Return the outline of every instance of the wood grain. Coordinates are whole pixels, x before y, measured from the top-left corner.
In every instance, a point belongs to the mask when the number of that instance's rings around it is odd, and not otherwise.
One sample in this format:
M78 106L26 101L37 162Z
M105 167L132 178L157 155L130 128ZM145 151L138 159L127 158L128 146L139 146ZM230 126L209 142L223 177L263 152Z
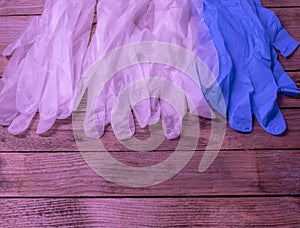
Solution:
M74 134L72 129L82 129L80 119L84 117L84 113L80 113L79 119L72 122L71 118L62 121L58 121L50 131L44 135L40 136L36 135L35 131L38 122L38 118L34 119L29 129L23 134L17 137L10 135L7 131L5 127L0 127L0 151L72 151L78 151L78 148L76 144ZM274 148L291 149L300 149L300 140L296 140L300 138L300 109L290 109L282 111L286 119L288 128L287 132L281 136L273 136L266 133L255 121L254 126L254 130L252 134L242 134L231 129L227 124L225 137L222 146L222 150L261 149L270 149ZM108 151L126 151L126 148L116 139L110 125L101 139L102 146L103 144ZM200 136L197 147L197 150L205 150L211 134L211 124L210 120L200 119ZM174 150L177 146L179 140L166 140L156 149L157 151ZM148 129L142 129L137 127L136 136L139 139L147 139L150 135ZM199 138L193 131L191 132L185 131L187 145L183 148L188 148L188 142ZM195 125L194 121L184 121L185 130ZM77 142L89 144L86 138L79 137Z
M29 0L31 1L25 0L13 0L15 1L7 0L1 0L0 3L0 16L20 15L26 15L41 14L44 7L44 4L45 0Z
M0 16L20 15L37 14L41 14L43 10L45 0L13 0L15 1L7 0L1 0L0 3ZM278 0L263 0L261 1L265 7L300 7L300 2L297 0L288 0L284 1Z
M122 197L127 196L197 196L239 196L262 195L266 196L283 195L300 195L300 155L299 150L259 150L255 151L241 150L239 151L221 151L215 161L207 171L203 173L198 172L199 163L204 153L197 151L186 167L178 174L165 182L152 187L142 188L132 188L123 186L107 181L102 177L97 175L84 160L79 152L67 153L63 152L43 153L0 153L0 195L18 197L39 197L54 196L58 197L75 196L95 197L114 196ZM160 163L174 152L127 152L123 151L110 153L114 158L130 166L139 167L147 167ZM102 161L110 164L110 174L116 178L126 178L122 169L115 164L107 161ZM159 175L158 170L154 172L141 171L140 175L155 181ZM121 174L114 171L119 170Z
M77 120L69 119L57 122L52 130L40 137L35 134L39 116L36 116L28 131L17 137L9 135L5 127L0 127L0 227L191 227L195 226L212 227L298 227L300 223L300 144L300 97L291 98L279 95L278 101L287 121L288 130L283 136L272 136L264 132L255 120L254 125L254 132L250 134L242 134L234 131L227 126L222 148L216 160L204 174L197 171L210 135L211 121L200 119L200 136L195 154L186 167L178 174L164 183L148 188L131 188L117 185L99 176L86 164L78 150L72 128L78 129L81 123ZM23 32L33 16L40 15L43 9L44 0L0 0L0 53ZM126 164L138 167L154 165L168 158L178 145L179 140L166 140L153 152L133 152L117 141L109 126L101 142L114 158ZM276 12L285 28L300 42L300 0L262 0L263 4ZM280 58L281 63L300 88L300 48L288 60ZM137 128L136 138L144 140L150 137L148 129ZM0 78L8 62L4 57L0 57ZM187 145L196 137L193 132L185 131ZM82 120L86 103L84 101L76 113ZM111 164L111 175L117 175L115 164ZM159 173L145 173L149 177L156 179ZM186 126L194 126L195 122L185 121ZM83 138L77 137L78 142L89 143ZM96 149L93 154L103 153L103 149ZM180 153L185 153L188 147L184 147Z
M297 227L300 222L300 202L299 198L288 197L282 198L254 198L214 198L204 199L200 198L164 199L147 199L143 198L133 199L21 199L9 199L1 200L1 212L0 217L2 221L3 227L114 227L118 228L129 227L263 227Z

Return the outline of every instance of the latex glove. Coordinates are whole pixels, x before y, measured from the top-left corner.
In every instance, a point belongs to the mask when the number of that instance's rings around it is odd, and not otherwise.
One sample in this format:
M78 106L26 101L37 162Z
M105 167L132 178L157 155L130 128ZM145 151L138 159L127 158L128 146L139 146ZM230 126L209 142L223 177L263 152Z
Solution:
M219 84L222 89L223 94L228 107L228 113L230 125L233 129L244 132L252 132L252 115L254 114L262 127L268 132L275 135L283 133L286 128L285 121L276 102L278 87L277 82L274 77L274 71L272 68L272 62L274 58L268 32L265 29L260 19L253 10L253 6L247 1L204 1L205 19L210 29L217 48L219 53L221 73L218 79ZM205 96L215 99L214 95L210 96L211 90ZM218 104L217 101L210 104Z
M48 130L53 124L57 118L67 118L71 113L73 104L74 90L78 84L81 71L81 63L87 46L93 18L95 0L83 1L76 0L71 2L64 0L55 1L49 0L46 2L44 11L40 17L36 17L23 34L16 42L8 47L3 53L7 55L14 53L12 59L5 73L5 86L1 93L0 106L7 106L9 101L9 108L1 109L0 116L2 124L10 124L9 132L13 134L19 134L26 130L35 114L39 109L40 117L40 121L38 126L37 133L41 134Z
M87 113L85 121L85 131L87 135L93 138L101 137L104 132L104 127L111 123L118 139L128 139L134 134L134 127L132 113L128 111L132 109L138 120L143 119L146 124L155 123L161 115L163 120L165 133L167 138L173 138L180 135L182 118L187 111L188 104L185 93L176 93L177 102L180 101L179 110L179 118L172 108L163 100L174 100L171 89L147 82L149 77L165 79L175 84L180 88L185 87L185 91L195 91L191 96L194 98L193 104L197 107L195 113L201 116L212 117L210 108L202 95L198 80L193 86L198 88L194 90L188 89L189 82L184 85L185 80L182 72L168 69L153 63L142 63L141 56L145 53L155 58L163 55L160 49L157 53L154 49L146 50L138 50L134 52L126 51L131 54L132 61L140 64L123 70L115 75L109 82L102 86L102 92L97 102L95 97L99 91L96 85L107 80L103 72L109 70L104 67L109 64L93 63L115 48L132 43L149 41L164 42L179 45L193 51L192 38L196 34L191 32L190 15L191 5L178 1L155 1L145 3L129 2L123 5L116 1L117 6L107 6L105 2L98 2L98 20L102 22L98 24L96 32L86 57L87 62L86 66L91 65L82 81L79 92L78 101L80 101L84 91L88 86L88 100ZM116 103L118 95L130 84L137 80L141 81L138 86L129 93L124 94L118 110L113 112L113 108ZM210 40L211 47L203 44L206 48L202 49L201 56L215 56L213 65L217 70L217 52L214 48L212 40ZM114 65L119 65L127 61L120 59L114 59ZM109 33L109 39L102 34L107 34L108 26L116 28ZM113 72L113 67L110 63L109 72ZM197 67L192 66L195 76ZM120 28L126 23L126 30ZM190 61L185 68L191 67ZM127 18L122 14L127 11ZM208 44L208 37L203 36ZM203 33L208 32L207 26ZM146 97L139 102L139 98ZM160 102L158 98L165 98ZM140 113L136 110L145 110ZM175 19L180 23L174 23ZM205 25L203 19L201 25ZM169 60L171 67L173 62ZM111 114L117 118L111 118ZM119 87L113 86L114 83ZM95 129L94 122L97 126Z
M286 73L278 60L277 52L274 50L277 49L285 57L289 56L295 51L299 44L298 42L291 37L289 33L285 30L280 21L273 11L270 10L263 7L260 0L250 1L248 2L253 5L253 9L258 16L260 20L268 35L271 46L273 47L271 51L272 61L272 65L271 67L276 81L278 86L278 91L292 96L299 94L299 89L298 91L296 84L292 80Z
M138 10L147 6L147 2L136 2L130 1L126 2L114 1L103 1L98 1L97 10L97 18L98 22L97 27L84 60L84 68L87 71L100 59L115 49L127 44L140 41L143 36L152 36L146 29L133 35L131 34L134 26L134 20L137 16L141 17L143 14L138 14ZM103 75L95 78L85 75L80 84L75 109L78 105L83 95L86 88L89 87L89 91L87 111L85 121L85 131L87 135L93 138L102 136L104 132L104 127L111 122L108 118L111 109L103 109L100 107L113 107L110 103L116 95L118 91L126 86L127 81L134 76L139 77L143 77L143 66L134 67L128 79L122 72L115 71L116 67L114 65L122 64L122 62L118 62L118 55L111 62L94 69L94 76L98 71ZM96 105L92 107L91 103L95 104L100 92L100 87L106 91L105 97L106 96L108 100L99 100L96 114L99 120L97 123L97 129L89 129L89 120L94 124L92 120L95 114ZM135 113L140 124L143 126L150 116L150 105L148 104L144 110L144 113L139 114L139 112ZM147 93L146 85L138 89ZM110 80L111 75L120 79L114 81ZM100 86L98 89L92 89L96 86Z
M3 56L9 56L14 54L11 58L3 74L2 79L4 86L0 94L0 125L9 125L18 113L16 106L16 92L19 75L20 68L18 67L22 62L28 51L31 47L44 27L42 23L39 23L40 17L35 17L31 22L26 30L17 41L7 47L3 52Z
M211 85L215 80L216 75L218 75L218 58L217 53L208 29L204 22L202 1L155 1L154 22L153 32L157 40L161 42L165 42L177 45L185 49L200 59L199 68L201 72L201 79L188 77L174 68L157 66L153 67L152 71L157 75L161 72L162 78L171 81L175 87L165 87L161 88L160 100L161 108L161 116L163 123L163 127L165 134L168 139L176 138L180 135L182 126L182 120L188 110L192 113L203 117L210 118L214 117L202 94L199 79L207 86ZM176 61L180 61L184 66L184 63L190 56L171 55L174 50L170 50L170 66L175 66ZM190 76L197 74L197 64L193 65L193 61L190 62L191 66ZM176 89L176 87L180 88L181 92ZM186 71L187 67L182 71ZM176 100L173 100L174 96Z
M84 128L87 136L97 139L103 135L105 130L105 126L111 124L116 137L121 140L125 140L131 138L135 132L132 110L136 114L146 118L143 120L148 120L149 116L148 110L149 106L149 102L151 107L156 107L158 110L150 109L156 113L150 113L150 123L155 123L161 117L163 121L163 127L165 135L169 140L177 137L181 134L182 120L188 111L198 116L200 112L205 118L210 118L214 117L203 96L199 96L201 89L198 81L194 80L197 76L195 71L195 77L191 78L178 70L164 65L155 64L151 69L152 70L148 77L132 74L137 66L135 65L125 68L105 83L105 76L98 70L103 68L107 64L103 63L98 65L93 65L88 74L94 72L88 82L88 100ZM163 50L160 54L166 53L169 50ZM144 90L145 84L148 90Z

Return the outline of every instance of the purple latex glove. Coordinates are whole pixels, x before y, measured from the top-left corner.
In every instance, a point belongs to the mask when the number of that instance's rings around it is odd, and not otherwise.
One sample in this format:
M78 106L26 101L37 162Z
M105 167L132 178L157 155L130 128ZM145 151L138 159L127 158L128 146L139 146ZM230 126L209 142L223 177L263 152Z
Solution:
M98 1L97 12L98 23L95 34L90 44L84 63L84 68L86 69L90 68L98 59L104 56L111 51L121 46L135 42L140 42L145 37L154 37L149 30L145 30L133 33L136 26L135 18L143 17L143 14L139 10L146 7L149 2L149 4L153 1L130 1L126 2L114 1L103 1ZM124 72L114 72L116 77L123 79L123 83L121 80L109 82L104 89L105 93L104 101L99 100L97 110L97 134L95 130L89 130L87 126L88 120L91 120L92 126L94 122L92 116L94 117L95 113L95 109L92 111L87 113L85 123L85 131L90 137L97 138L104 133L104 127L110 123L110 114L113 103L112 103L118 93L126 84L133 75L136 79L140 79L144 77L144 72L147 71L147 67L140 65L132 68L132 75L124 75ZM111 75L105 74L98 84L93 81L91 77L87 78L83 78L79 91L79 96L77 104L78 105L87 86L91 83L89 87L89 101L87 109L91 111L91 98L99 95L99 90L93 90L92 87L108 81ZM136 116L141 126L145 126L151 115L151 109L149 101L148 103L140 108L136 107ZM136 95L143 91L143 93L147 93L147 87L144 82L136 91ZM101 69L101 68L94 70L97 72L105 72L113 69L114 67L107 63L107 68ZM133 115L129 118L133 121ZM140 114L139 113L140 110L144 110ZM130 125L134 128L134 123Z
M10 62L4 74L4 80L5 84L0 96L0 121L2 125L11 125L8 129L11 134L19 134L26 130L37 111L40 113L40 119L37 131L38 135L46 132L54 123L57 118L61 119L66 118L71 115L73 104L74 92L80 79L82 60L87 48L90 33L91 29L96 1L92 0L83 1L77 0L72 2L65 0L48 0L45 4L45 8L41 16L34 18L28 27L19 39L8 47L3 53L5 56L13 54Z
M161 117L163 121L164 130L167 138L174 138L180 135L183 116L190 110L195 114L206 117L211 117L211 111L202 94L199 81L190 79L180 70L172 68L174 62L185 62L182 71L187 71L190 67L196 76L196 67L182 56L178 56L165 60L160 50L156 51L154 45L152 49L126 49L121 53L115 54L113 65L107 60L101 60L114 49L139 42L163 42L179 46L198 56L204 62L202 71L204 76L212 75L216 76L218 72L218 57L205 22L194 19L190 1L181 1L151 0L147 1L133 1L108 3L107 1L98 1L98 25L85 60L85 67L87 71L81 83L77 99L77 104L88 86L88 100L87 113L85 121L85 133L92 138L98 138L103 135L105 126L111 123L118 139L126 139L132 137L134 130L133 117L130 111L132 107L140 125L155 123ZM156 78L168 80L184 92L179 92L175 88L167 87L162 83L149 83L149 78ZM154 60L160 59L164 65L151 62L143 61L143 57L147 59L147 55ZM123 94L122 102L118 101L118 96L126 87L130 87L130 91ZM194 45L196 39L202 41L202 46ZM168 56L172 56L172 50L166 48L165 52L170 52ZM212 80L204 80L203 84L210 84ZM137 65L126 67L126 62ZM138 86L132 87L135 81L139 81ZM109 74L113 74L113 78L109 80ZM168 104L168 100L177 104ZM99 88L103 91L99 96ZM118 109L112 107L119 104Z

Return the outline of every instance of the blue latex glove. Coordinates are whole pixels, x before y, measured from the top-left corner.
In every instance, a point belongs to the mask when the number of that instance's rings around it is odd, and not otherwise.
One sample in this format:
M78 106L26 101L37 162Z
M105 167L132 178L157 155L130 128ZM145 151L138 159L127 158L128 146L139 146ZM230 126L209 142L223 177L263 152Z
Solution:
M263 7L260 0L248 0L249 3L252 3L254 11L255 11L259 18L268 35L270 43L273 48L271 49L272 65L272 70L276 81L278 85L278 92L281 92L285 94L293 96L299 94L299 89L298 91L296 84L292 80L286 73L281 65L278 60L277 52L274 50L276 49L285 57L290 56L295 50L298 47L299 43L291 37L287 31L283 27L280 21L273 11L270 10Z
M220 64L220 73L218 81L223 94L228 111L228 115L230 126L237 131L248 132L252 132L252 115L254 114L260 124L267 132L277 135L283 133L286 128L285 121L276 102L278 90L289 94L295 94L299 93L296 86L285 73L278 61L276 53L273 46L279 49L283 55L287 56L292 53L298 44L288 34L282 27L277 17L262 7L259 1L245 1L237 0L233 1L219 0L212 1L204 0L204 4L205 20L211 31L213 39L219 54ZM220 91L216 90L217 86L204 90L205 96L213 107L222 114L225 112L218 100Z

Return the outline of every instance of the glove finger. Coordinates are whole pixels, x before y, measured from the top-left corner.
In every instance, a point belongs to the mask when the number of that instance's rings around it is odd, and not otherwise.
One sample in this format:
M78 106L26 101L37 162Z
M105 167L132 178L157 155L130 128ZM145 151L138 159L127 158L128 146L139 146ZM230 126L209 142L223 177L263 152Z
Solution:
M58 119L63 119L68 117L71 113L74 105L75 105L76 110L79 103L74 101L75 97L75 91L76 93L79 86L80 78L83 72L83 60L87 50L94 17L94 13L96 1L94 0L90 0L86 1L82 1L78 2L78 7L82 10L78 16L77 21L72 33L69 33L67 38L61 39L64 41L65 51L68 55L68 57L64 65L59 68L62 72L59 74L63 75L58 86L59 90L60 104L58 110ZM68 45L70 43L73 45ZM85 86L84 90L87 88ZM81 102L82 97L80 97Z
M2 82L5 84L8 79L11 79L17 81L19 77L19 72L18 74L19 66L22 62L26 56L30 47L31 46L26 46L28 47L19 48L14 51L14 53L10 59L10 60L8 63L2 76Z
M151 115L149 122L149 125L154 125L158 123L160 119L161 110L160 105L159 99L155 97L150 99Z
M19 72L19 76L17 88L16 104L19 111L25 114L29 114L38 109L38 106L42 91L47 75L48 71L46 67L47 65L48 54L47 56L41 51L39 43L37 41L29 51L26 57L23 62L18 66L20 67Z
M3 56L9 56L13 54L17 49L20 50L24 53L30 48L37 38L38 35L42 32L45 27L45 24L41 22L41 17L34 17L26 29L16 41L6 47L3 52L2 51Z
M285 57L286 57L292 54L296 49L299 45L299 43L294 39L291 36L284 28L281 23L279 19L274 12L269 9L263 7L259 1L248 1L250 4L255 5L256 11L257 14L269 37L272 46L279 50L281 54Z
M163 101L160 102L161 109L161 113L163 128L166 138L170 139L174 139L180 136L182 127L182 119L178 114L174 107L167 102Z
M168 139L172 139L177 138L181 134L182 124L182 118L186 115L187 111L187 107L185 94L180 87L171 84L170 87L170 82L165 80L166 81L161 81L160 105L161 109L161 116L163 123L163 127L165 135Z
M139 125L141 128L145 128L150 122L151 117L152 113L150 100L151 99L147 98L142 101L136 103L135 101L132 109ZM131 100L132 99L132 95L130 95ZM132 103L132 100L131 101Z
M7 126L11 123L18 113L18 111L16 107L16 89L17 85L16 81L11 79L6 80L8 81L4 84L2 89L0 93L0 125Z
M156 76L159 74L159 71L157 71L157 64L153 64L152 63L150 76L153 76L153 79L152 77L147 80L147 86L150 96L149 100L150 102L150 106L151 114L149 120L149 124L152 125L153 125L159 122L161 116L161 111L159 99L161 90L160 87L160 82Z
M297 48L298 44L288 33L283 27L278 18L273 11L268 9L264 8L259 0L255 1L249 1L253 6L263 26L267 33L270 40L270 45L271 45L281 52L285 56L289 56ZM288 95L296 95L300 93L295 84L286 73L278 60L277 52L272 48L271 52L272 64L272 70L276 81L279 88L278 92L282 92Z
M74 72L72 84L73 86L74 95L80 81L81 76L83 72L83 64L84 58L87 52L90 37L93 23L96 0L89 0L87 1L80 1L81 7L82 9L77 21L75 28L77 28L73 31L72 48L72 53Z
M209 9L197 1L193 1L193 7L196 7L195 11L191 19L191 28L193 36L192 39L194 44L196 44L193 48L200 58L200 63L198 59L196 67L199 85L205 98L212 108L226 118L227 108L229 97L230 70L232 67L232 61L225 47L225 43L219 30L216 18L209 18ZM206 114L201 113L198 108L198 113L203 116L209 118L210 112ZM201 31L198 31L198 27L202 27ZM206 107L202 103L200 107ZM204 8L205 7L206 12L204 15ZM204 23L203 16L205 16L205 21ZM207 24L210 28L210 31L207 27ZM197 105L197 102L193 103Z
M66 119L71 115L73 107L73 84L74 70L73 68L74 64L71 47L68 43L72 43L71 35L67 36L69 37L64 37L60 36L55 39L56 44L53 46L60 46L64 47L64 53L57 53L54 65L55 71L52 76L59 75L57 78L57 94L58 92L57 117L59 119Z
M229 100L231 92L230 87L231 79L233 64L230 54L226 46L226 42L225 38L222 33L221 29L219 29L219 18L216 13L216 8L211 1L204 1L203 8L203 12L198 13L199 15L204 14L204 20L209 29L209 33L217 51L217 55L214 55L211 62L219 63L219 67L216 71L215 75L217 76L216 79L217 81L210 87L206 87L201 84L202 75L199 75L199 81L204 95L207 100L213 109L220 113L224 118L226 115L230 100ZM197 40L195 42L199 44L200 40ZM214 76L214 71L212 71L212 72ZM201 9L202 7L197 7ZM197 18L197 14L196 15L196 20ZM208 68L211 69L211 67Z
M92 77L90 83L86 85L88 88L87 104L84 122L84 129L86 136L91 138L94 139L99 139L104 133L105 128L106 124L110 122L110 120L107 120L107 108L108 100L107 102L108 92L107 87L104 87L104 90L100 91L98 91L98 83L93 82L94 77L93 79Z
M145 119L144 126L156 124L160 119L160 116L161 112L159 99L161 90L160 80L156 76L160 73L158 69L156 64L151 63L149 67L150 71L151 72L145 74L150 76L151 77L145 79L146 91L144 94L144 99L143 99L136 104L133 108L134 114L137 115L136 111L137 107L140 109L140 114L138 115L142 116L144 109L146 114L147 114Z
M152 117L152 112L151 105L150 94L149 90L151 89L151 85L149 84L149 80L145 77L149 77L152 72L150 72L152 68L151 69L151 64L142 64L138 66L133 67L134 71L130 73L135 75L136 79L131 85L128 85L129 93L129 100L133 111L138 123L141 128L145 128L150 122ZM127 68L125 72L129 74L128 70ZM128 76L125 77L129 78L129 75ZM132 81L134 80L129 80Z
M36 133L40 135L45 133L52 128L55 123L56 119L57 118L53 117L45 120L44 119L40 119L38 125L36 132Z
M42 134L49 130L53 125L55 122L57 116L58 106L58 101L57 86L57 82L58 76L56 71L54 71L51 75L49 74L46 81L39 107L39 111L40 119L36 133L38 134Z
M18 135L22 133L27 130L32 120L36 113L37 112L35 112L28 114L24 114L20 113L16 116L10 125L8 129L8 132L13 135Z
M123 119L125 118L127 124L129 120L122 116L122 113L131 108L129 100L125 102L121 108L124 108L124 110L120 109L117 111L115 111L115 115L116 119L113 120L113 116L112 111L117 103L119 94L126 88L127 83L134 79L130 74L128 79L126 72L121 71L107 81L104 85L101 91L97 91L96 82L95 80L98 80L96 76L91 79L90 85L88 90L89 94L88 99L88 105L87 116L90 116L90 120L93 114L95 117L96 130L100 138L103 135L105 130L105 127L109 124L113 121L117 122L119 125L119 118ZM118 129L119 126L116 126L116 134L118 133L118 137L122 138L126 138L124 135L126 130ZM92 103L93 99L96 100L94 110L92 110ZM94 124L90 121L86 122L92 124ZM88 128L93 129L91 126ZM129 134L132 135L132 133Z
M119 95L116 100L115 104L113 106L111 113L111 125L113 129L115 136L120 140L126 140L132 138L135 132L135 128L133 116L131 110L131 106L129 98L130 96L130 90L126 90L120 94Z
M249 78L244 77L242 81L237 81L233 84L231 92L230 101L228 108L228 117L230 126L237 131L248 133L252 132L253 127L252 116L251 102L250 97L253 92L254 92L254 88L252 87L251 82ZM239 74L238 71L237 74Z
M171 85L176 87L181 90L180 94L183 94L186 99L183 103L183 107L187 106L191 113L205 118L215 118L215 114L213 113L202 92L200 85L190 77L184 73L174 68L168 66L161 66L162 78L170 82ZM168 89L166 86L165 90L167 91ZM176 97L176 94L173 95ZM164 93L164 91L161 92Z
M212 119L215 118L215 115L211 109L205 97L202 92L200 85L183 74L181 75L182 81L180 84L176 82L176 85L183 89L183 90L186 95L188 104L188 108L190 111L190 113L206 118ZM220 90L218 94L220 98L217 103L218 105L215 107L220 107L221 103L222 94Z
M277 103L273 103L275 104L266 105L262 111L262 108L258 109L254 109L254 113L259 123L264 130L269 133L275 135L280 135L285 132L287 126L284 118Z
M276 102L277 98L277 85L274 79L273 74L269 66L263 62L256 60L251 63L250 67L250 71L251 81L255 89L255 93L251 95L253 107L253 111L257 119L260 124L265 130L271 134L278 135L283 133L286 128L286 124L284 119Z
M280 63L277 58L277 54L275 50L272 50L272 64L273 74L277 84L278 88L278 92L281 92L287 95L294 96L298 95L300 92L295 83L289 76L285 71Z

